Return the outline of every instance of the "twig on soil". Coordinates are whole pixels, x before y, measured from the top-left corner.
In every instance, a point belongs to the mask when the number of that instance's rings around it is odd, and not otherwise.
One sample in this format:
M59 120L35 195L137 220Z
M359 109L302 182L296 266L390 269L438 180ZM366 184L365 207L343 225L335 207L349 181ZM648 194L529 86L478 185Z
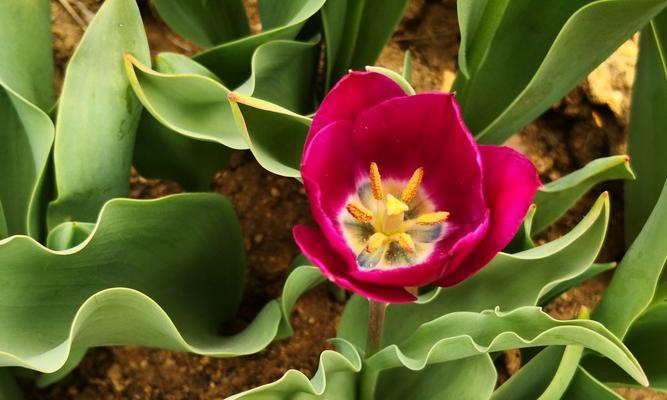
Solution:
M74 20L81 28L81 29L85 31L88 25L87 24L76 11L69 2L69 0L58 0L61 5L65 10Z

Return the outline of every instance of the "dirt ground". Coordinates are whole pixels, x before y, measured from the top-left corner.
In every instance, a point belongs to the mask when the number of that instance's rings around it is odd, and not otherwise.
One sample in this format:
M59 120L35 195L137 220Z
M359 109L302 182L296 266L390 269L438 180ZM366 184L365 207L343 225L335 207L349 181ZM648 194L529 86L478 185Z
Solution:
M217 399L278 379L287 369L295 368L309 375L314 374L321 351L332 346L326 340L335 336L335 329L343 307L331 297L324 285L306 294L295 306L292 318L295 334L286 340L273 343L261 354L231 359L218 359L162 350L133 347L100 348L90 350L82 362L69 377L45 389L35 389L27 379L21 382L30 399ZM570 94L506 143L527 155L536 164L543 182L549 182L581 167L595 158L625 152L627 112L637 47L636 38L625 45ZM272 175L261 168L248 152L238 152L233 156L229 166L214 177L211 188L229 198L236 208L243 229L248 257L248 284L238 319L233 324L238 328L249 322L263 305L280 294L288 264L299 253L291 237L291 226L310 221L307 199L298 181ZM417 91L447 90L454 79L459 40L455 0L412 0L405 17L379 60L378 65L400 70L404 51L409 49L414 55L413 80ZM613 182L598 186L540 239L546 241L557 237L574 226L599 194L605 190L610 192L612 203L612 218L607 241L600 257L601 261L619 260L623 253L622 183ZM98 0L70 0L79 19L79 24L58 0L52 0L55 65L59 90L66 64L78 42L85 26L100 5ZM609 280L608 275L592 280L564 294L546 308L552 315L559 318L572 318L583 304L592 309L599 300ZM146 2L140 0L152 54L167 50L192 55L198 48L172 32L154 16ZM151 198L182 191L174 182L146 180L134 173L132 179L132 198ZM521 366L519 352L508 352L499 367L500 381L504 380ZM636 392L623 392L628 399L658 399ZM260 28L255 13L250 16L253 32Z

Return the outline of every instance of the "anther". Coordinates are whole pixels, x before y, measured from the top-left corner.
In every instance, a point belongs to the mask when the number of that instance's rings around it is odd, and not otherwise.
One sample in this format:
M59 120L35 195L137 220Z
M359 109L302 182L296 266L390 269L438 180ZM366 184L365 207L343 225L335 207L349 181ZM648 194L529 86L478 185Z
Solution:
M367 241L366 247L366 251L370 253L377 251L380 247L384 245L388 238L384 233L377 232L370 236L370 237Z
M414 172L403 191L402 190L401 200L406 203L408 203L415 198L419 187L423 179L424 171L422 167L418 167Z
M420 215L415 219L415 223L419 225L435 225L444 222L448 218L449 214L448 212L444 212L440 211L441 212L434 212Z
M371 221L373 217L372 213L364 207L360 206L351 203L346 206L348 213L358 221L363 223L367 223Z
M384 194L382 184L381 177L378 166L374 161L370 165L370 173L369 173L371 185L372 193L376 200L381 200L384 198Z
M409 234L405 233L401 233L397 235L397 240L402 249L409 253L414 253L415 251L415 244L412 238Z

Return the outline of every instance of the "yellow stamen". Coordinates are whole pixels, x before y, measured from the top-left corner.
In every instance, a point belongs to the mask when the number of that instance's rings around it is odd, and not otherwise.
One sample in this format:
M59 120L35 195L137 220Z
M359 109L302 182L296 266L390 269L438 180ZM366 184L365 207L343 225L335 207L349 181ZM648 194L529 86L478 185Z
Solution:
M448 218L449 214L448 212L444 212L440 211L441 212L434 212L420 215L415 219L415 223L419 225L435 225L444 222Z
M409 206L403 202L392 195L387 193L386 199L387 215L392 216L399 215L409 210Z
M422 167L418 167L414 172L412 176L403 191L401 196L401 200L406 203L408 203L415 198L419 187L423 179L424 171Z
M383 200L384 195L381 178L379 171L378 165L373 161L370 165L370 171L369 175L371 184L372 194L376 200Z
M370 222L373 218L373 214L367 209L360 205L356 205L351 203L346 206L347 211L350 215L360 222L365 223Z
M413 240L409 234L405 233L401 233L397 235L397 239L398 243L406 252L410 253L414 253L415 251L415 244Z
M370 237L367 241L366 251L370 253L374 252L379 249L382 245L384 245L388 238L385 234L378 232L377 232L370 236Z

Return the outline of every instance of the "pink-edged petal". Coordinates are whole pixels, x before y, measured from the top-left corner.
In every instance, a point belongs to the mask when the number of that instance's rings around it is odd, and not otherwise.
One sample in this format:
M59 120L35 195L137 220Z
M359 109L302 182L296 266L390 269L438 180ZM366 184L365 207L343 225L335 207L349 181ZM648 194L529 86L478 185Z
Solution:
M310 201L312 215L329 242L349 263L353 263L355 256L345 241L337 216L343 210L350 195L356 191L355 181L354 154L351 138L352 123L348 121L337 121L328 125L317 134L312 143L304 152L301 171L305 189Z
M342 287L370 299L378 301L394 303L403 303L415 301L415 297L402 287L379 285L357 281L347 274L347 265L343 258L328 244L327 240L319 230L303 225L297 225L293 230L293 234L297 244L306 257L316 265L328 279Z
M469 277L490 262L494 256L510 242L518 230L531 204L535 193L541 186L536 168L525 156L508 147L484 145L479 147L483 165L485 198L491 213L489 230L480 244L460 266L450 274L436 283L441 286L451 286Z
M406 96L405 91L391 79L379 73L367 72L351 72L339 81L329 92L316 112L308 135L305 144L306 149L317 132L331 123L340 120L353 122L359 113L372 106L394 97Z
M424 286L439 280L448 273L456 268L466 256L470 254L483 239L489 226L489 212L487 212L481 222L458 228L465 232L459 235L452 235L452 238L446 238L437 243L432 255L423 263L412 266L389 269L353 270L348 274L356 280L373 284L399 286Z
M466 225L476 221L481 222L486 210L482 186L482 173L481 162L476 143L462 121L458 105L452 94L440 93L423 93L415 95L390 99L361 113L355 122L352 138L358 175L368 174L367 170L371 162L376 162L383 178L393 178L407 181L418 167L424 167L423 187L438 210L449 211L451 223Z

